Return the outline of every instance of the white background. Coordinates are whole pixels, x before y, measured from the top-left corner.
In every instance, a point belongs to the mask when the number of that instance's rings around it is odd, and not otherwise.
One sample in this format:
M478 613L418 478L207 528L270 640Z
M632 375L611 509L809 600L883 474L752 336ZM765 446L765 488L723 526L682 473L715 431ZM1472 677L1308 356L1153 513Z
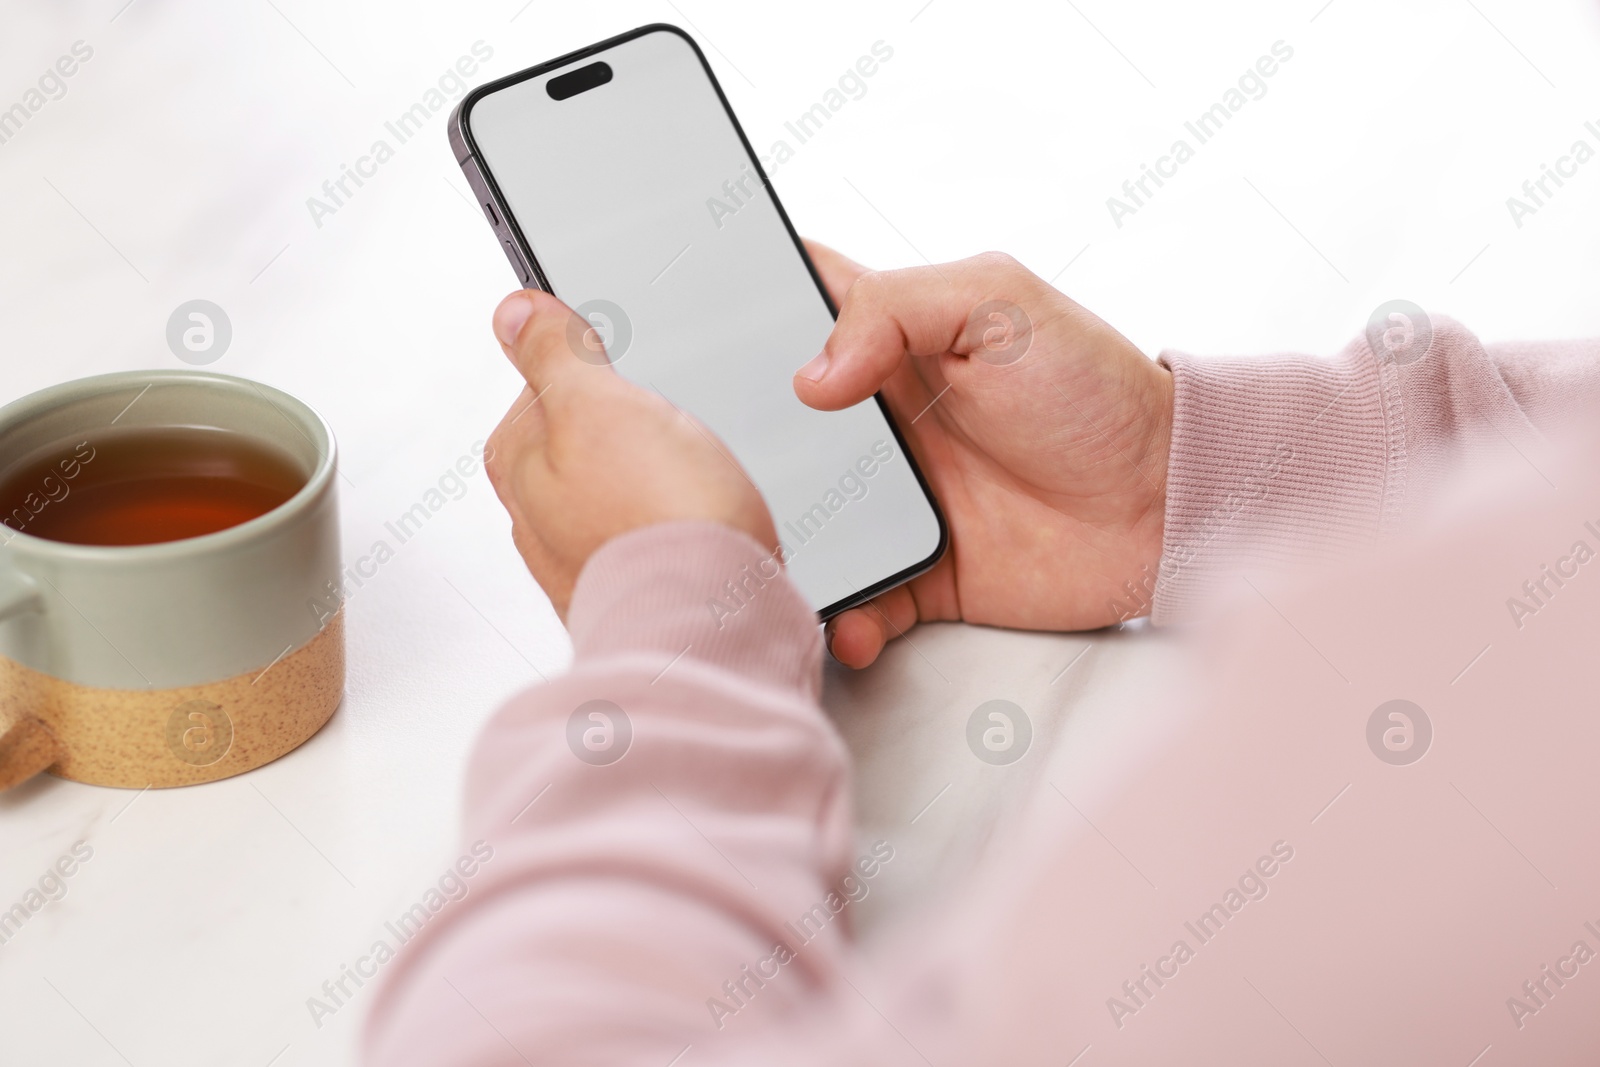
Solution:
M495 424L519 386L488 332L488 312L515 282L446 148L443 112L319 229L305 204L481 38L495 51L480 77L496 77L647 21L675 21L698 35L752 141L762 150L880 39L895 49L868 87L772 177L799 230L885 268L1004 248L1110 321L1151 354L1170 346L1203 353L1330 352L1357 333L1375 306L1398 296L1455 316L1490 340L1600 334L1600 160L1592 162L1519 230L1504 201L1600 120L1600 11L1582 2L1316 0L1227 4L917 0L902 2L556 4L543 0L421 6L246 0L228 5L137 0L24 6L9 0L0 15L0 108L11 106L78 39L95 55L0 151L0 402L73 377L121 369L183 366L165 347L165 320L178 303L201 296L226 308L233 346L212 368L275 384L319 407L341 437L346 551L355 560ZM462 762L479 724L503 698L569 658L565 634L511 549L505 521L481 473L351 599L349 696L331 724L302 750L260 772L207 787L141 795L43 779L0 799L0 907L9 907L74 840L89 841L96 855L0 954L0 1062L292 1065L351 1061L362 999L315 1028L304 1003L453 860ZM878 918L913 899L919 872L947 870L1000 808L999 778L976 776L959 734L970 709L993 696L1025 701L1047 743L1097 752L1083 761L1113 790L1117 755L1138 741L1123 723L1137 675L1167 654L1147 633L1063 639L943 628L924 629L862 679L830 674L830 701L860 759L863 832L893 832L905 859L865 915ZM1279 39L1295 49L1268 89L1119 230L1104 204ZM1086 647L1094 650L1059 686L1048 683Z

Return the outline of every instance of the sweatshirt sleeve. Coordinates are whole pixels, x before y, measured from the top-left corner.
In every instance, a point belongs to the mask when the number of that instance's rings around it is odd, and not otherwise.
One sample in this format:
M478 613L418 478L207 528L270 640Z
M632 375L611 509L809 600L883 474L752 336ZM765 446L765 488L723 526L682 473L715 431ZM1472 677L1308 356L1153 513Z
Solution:
M756 541L717 523L668 523L634 531L603 545L579 576L569 619L576 657L570 674L518 696L498 712L479 740L469 765L464 838L483 860L465 898L447 903L399 953L374 1003L365 1035L367 1062L374 1064L479 1065L507 1063L668 1064L689 1045L709 1042L735 1020L747 1036L781 1020L832 985L847 943L848 916L834 907L853 867L846 750L819 708L821 638L814 614ZM728 581L741 592L730 615Z
M1600 340L1485 346L1459 323L1435 319L1431 344L1420 357L1403 363L1379 357L1362 337L1331 359L1300 356L1204 359L1169 351L1160 360L1173 373L1175 400L1163 549L1152 614L1157 625L1189 621L1227 583L1250 569L1319 562L1395 533L1443 488L1452 470L1502 454L1535 455L1542 435L1600 410Z

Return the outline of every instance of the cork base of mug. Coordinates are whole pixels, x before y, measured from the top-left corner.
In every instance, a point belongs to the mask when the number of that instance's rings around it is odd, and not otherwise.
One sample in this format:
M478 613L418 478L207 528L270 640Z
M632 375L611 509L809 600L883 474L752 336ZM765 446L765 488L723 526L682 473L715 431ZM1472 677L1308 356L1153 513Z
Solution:
M66 755L46 770L59 777L91 784L141 789L197 784L230 777L269 763L302 745L328 721L342 699L345 671L343 612L335 613L313 639L262 669L217 682L158 690L119 690L81 686L46 675L0 656L0 722L31 715L46 724Z

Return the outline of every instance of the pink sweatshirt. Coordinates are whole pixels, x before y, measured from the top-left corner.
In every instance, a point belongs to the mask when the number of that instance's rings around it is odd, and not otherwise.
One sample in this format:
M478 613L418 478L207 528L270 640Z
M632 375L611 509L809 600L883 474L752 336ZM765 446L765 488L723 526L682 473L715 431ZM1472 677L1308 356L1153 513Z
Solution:
M703 606L726 578L763 554L747 536L710 523L661 524L611 540L586 565L571 603L572 671L509 702L487 727L470 764L464 841L492 851L462 900L445 905L391 965L366 1024L371 1064L677 1064L1252 1063L1592 1063L1600 1060L1600 961L1579 960L1578 941L1600 953L1600 780L1592 762L1600 737L1574 686L1593 692L1600 577L1537 584L1550 567L1582 575L1572 542L1600 548L1600 479L1552 451L1539 431L1600 410L1600 343L1484 347L1458 324L1441 322L1430 354L1406 367L1379 362L1363 340L1334 358L1201 359L1165 354L1177 388L1163 566L1153 612L1158 623L1191 620L1253 572L1254 608L1193 636L1214 669L1173 699L1192 710L1165 722L1122 795L1098 805L1085 784L1040 768L1032 798L968 883L864 950L850 936L850 906L894 858L894 842L854 841L846 748L818 706L822 644L814 616L787 582L773 583L721 631ZM1414 525L1462 461L1484 466L1508 457L1513 466L1493 508L1461 503L1421 548L1401 546L1341 570L1338 581L1272 582L1262 568L1330 557ZM1410 767L1391 763L1368 718L1398 696L1428 709L1434 750Z

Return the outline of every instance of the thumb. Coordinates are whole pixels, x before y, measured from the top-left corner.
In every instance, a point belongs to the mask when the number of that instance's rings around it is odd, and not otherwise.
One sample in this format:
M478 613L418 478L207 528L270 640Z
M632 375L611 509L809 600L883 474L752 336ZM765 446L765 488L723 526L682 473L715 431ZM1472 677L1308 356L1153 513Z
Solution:
M612 375L605 350L594 327L551 294L533 290L520 290L505 297L493 315L493 329L505 352L533 392L552 414L558 412L569 396L578 392L578 387L597 384L596 374Z
M837 410L854 405L876 394L909 356L936 356L958 345L971 305L967 286L953 287L949 274L931 266L862 274L849 289L823 351L798 371L793 379L797 396L808 406L822 410Z
M829 295L836 307L842 304L850 288L861 275L868 273L868 269L830 247L808 238L803 240L804 246Z

